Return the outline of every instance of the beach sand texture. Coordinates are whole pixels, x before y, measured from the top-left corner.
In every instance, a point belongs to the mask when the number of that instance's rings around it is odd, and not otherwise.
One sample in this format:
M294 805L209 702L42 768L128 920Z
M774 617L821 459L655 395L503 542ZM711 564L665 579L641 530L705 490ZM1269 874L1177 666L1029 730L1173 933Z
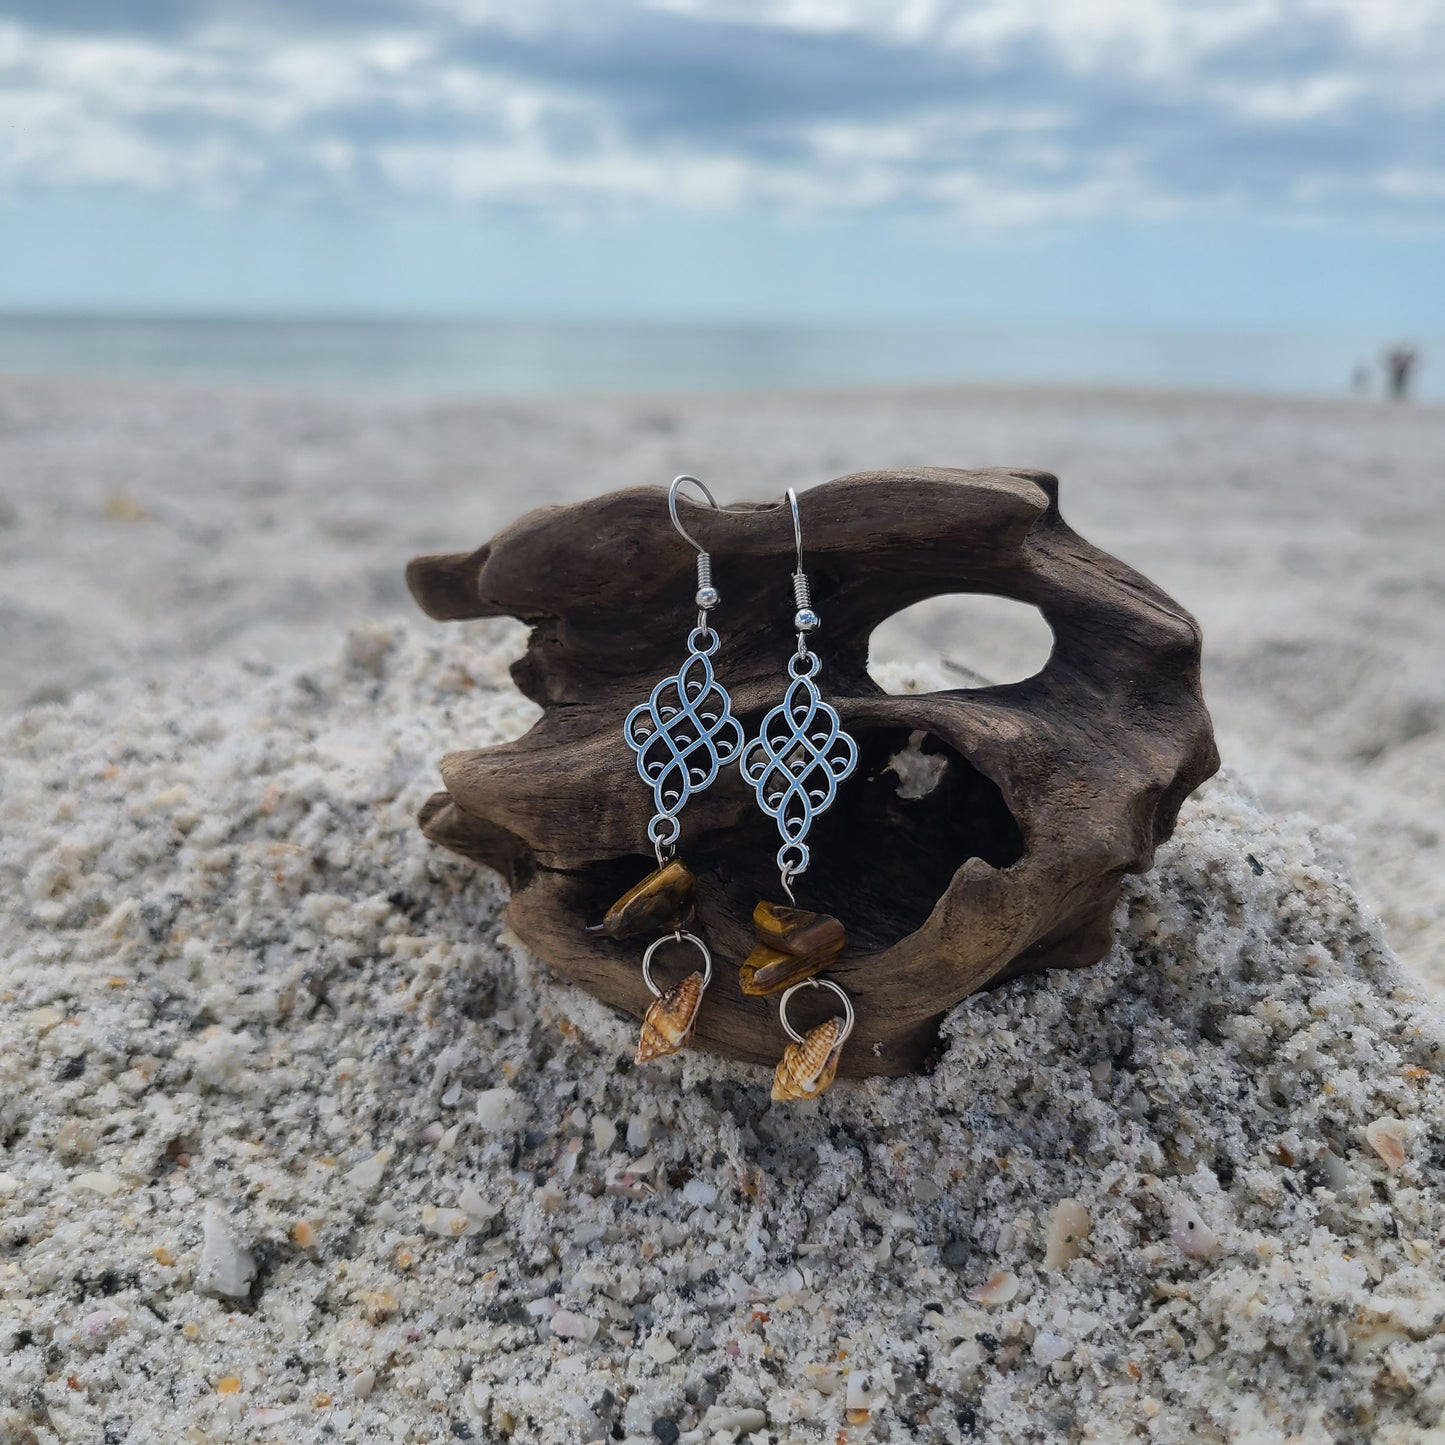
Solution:
M1236 777L1209 784L1149 877L1129 880L1109 960L970 998L950 1016L944 1060L929 1078L838 1086L816 1106L770 1107L767 1074L696 1055L634 1068L635 1026L556 982L512 948L495 879L422 843L411 822L437 754L459 734L481 743L513 732L527 717L502 669L512 641L471 629L427 646L402 629L359 630L335 664L271 675L224 662L156 686L113 685L7 723L0 814L7 973L0 1031L4 1349L0 1354L0 1431L17 1441L796 1441L1085 1439L1423 1441L1445 1407L1445 1291L1437 1253L1445 1218L1445 1017L1401 973L1343 875L1336 838L1263 815Z
M9 702L53 696L0 724L0 1436L21 1441L722 1441L1319 1440L1439 1445L1445 1411L1445 1016L1422 982L1440 933L1441 598L1438 589L1440 411L1079 392L431 405L9 382L0 389L1 603ZM840 1085L815 1106L770 1106L766 1074L699 1056L632 1067L635 1026L553 979L506 934L496 879L424 843L412 822L444 751L515 737L534 716L505 674L522 636L516 625L345 624L408 613L398 568L411 552L474 545L524 506L692 469L747 497L878 463L1045 465L1063 474L1063 511L1086 535L1145 569L1203 619L1226 772L1191 802L1152 874L1127 881L1115 950L1098 968L1031 979L965 1001L948 1019L943 1060L928 1078ZM898 690L1026 665L1030 631L995 608L979 635L956 636L925 615L896 626L879 673ZM1354 866L1421 977L1402 970L1351 876Z

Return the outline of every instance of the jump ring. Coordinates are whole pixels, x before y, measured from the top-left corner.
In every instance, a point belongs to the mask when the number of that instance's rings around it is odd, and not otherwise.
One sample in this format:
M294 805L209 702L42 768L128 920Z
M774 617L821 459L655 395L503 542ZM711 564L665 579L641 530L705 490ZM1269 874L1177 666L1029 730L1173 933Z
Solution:
M789 1023L786 1010L789 998L801 988L825 988L831 990L842 1000L844 1007L844 1026L836 1046L841 1046L852 1033L855 1021L855 1014L850 998L841 986L829 979L808 978L792 985L782 993L779 1004L779 1019L784 1030L795 1043L803 1043L803 1037Z
M653 981L651 974L651 961L658 948L665 944L675 942L690 942L702 953L704 960L703 988L706 989L712 977L712 959L710 951L702 939L690 932L678 931L655 939L645 951L642 962L642 971L644 982L654 997L661 997L662 992Z

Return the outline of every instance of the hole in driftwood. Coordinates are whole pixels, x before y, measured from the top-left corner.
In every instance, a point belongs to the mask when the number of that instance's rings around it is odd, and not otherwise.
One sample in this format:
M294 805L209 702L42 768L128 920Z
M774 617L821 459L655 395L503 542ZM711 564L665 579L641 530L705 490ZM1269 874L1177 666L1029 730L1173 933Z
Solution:
M1019 682L1040 672L1047 662L1054 644L1053 632L1037 607L1011 599L985 594L953 594L924 600L889 617L874 630L869 641L869 674L890 695L905 695L939 688L977 688Z
M921 927L963 863L977 857L996 868L1008 867L1024 855L1023 836L997 785L939 737L905 728L859 730L860 761L857 772L843 785L833 806L817 818L810 839L812 866L794 885L800 907L835 915L846 925L851 945L871 951L890 946ZM775 860L779 837L771 821L752 808L739 826L704 839L692 850L699 866L719 875L735 915L746 920L758 899L782 901Z

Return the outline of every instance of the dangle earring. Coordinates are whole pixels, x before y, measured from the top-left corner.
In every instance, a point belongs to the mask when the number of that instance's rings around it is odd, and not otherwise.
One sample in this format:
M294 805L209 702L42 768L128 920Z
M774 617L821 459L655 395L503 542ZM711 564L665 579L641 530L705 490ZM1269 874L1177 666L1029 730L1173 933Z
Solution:
M642 958L642 977L654 1000L645 1015L636 1056L638 1064L681 1051L692 1038L704 994L712 975L712 957L705 941L687 929L693 918L696 877L675 854L681 830L678 814L690 798L713 784L721 768L737 759L745 740L742 726L732 714L730 696L715 677L710 659L721 643L708 615L722 600L712 580L711 557L681 524L677 507L678 490L691 482L717 510L711 491L694 477L678 476L668 491L669 516L677 532L697 550L697 621L688 638L688 654L678 671L657 683L647 700L630 711L622 726L625 740L636 756L638 774L652 788L655 811L646 831L657 860L657 869L619 899L590 934L619 940L656 931L664 934L649 945ZM664 991L652 979L652 961L658 949L668 942L690 943L702 955L702 967Z
M775 1073L772 1096L775 1101L817 1097L832 1084L843 1047L854 1026L854 1011L842 987L812 977L838 959L846 940L842 924L834 917L797 908L792 883L810 864L810 851L806 840L815 818L833 804L839 784L856 769L859 749L815 684L822 660L808 647L808 637L820 626L804 567L800 514L796 494L790 487L786 494L792 513L797 563L792 580L797 649L787 665L791 680L781 703L764 715L758 736L745 745L739 770L754 790L759 806L775 819L783 841L776 857L788 906L760 901L752 914L757 945L740 968L740 983L745 994L766 995L782 990L780 1022L791 1040ZM787 1020L787 1002L800 987L821 987L838 994L845 1011L799 1036Z

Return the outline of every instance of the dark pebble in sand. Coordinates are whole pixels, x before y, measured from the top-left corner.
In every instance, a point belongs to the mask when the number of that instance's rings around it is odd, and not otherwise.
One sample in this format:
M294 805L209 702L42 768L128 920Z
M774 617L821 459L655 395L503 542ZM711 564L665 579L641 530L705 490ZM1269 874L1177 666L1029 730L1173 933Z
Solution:
M676 1445L681 1433L679 1426L671 1420L664 1418L657 1418L652 1425L652 1434L665 1445Z
M941 1261L950 1268L961 1269L967 1264L971 1256L971 1249L969 1244L965 1239L953 1238L946 1243L941 1252Z

